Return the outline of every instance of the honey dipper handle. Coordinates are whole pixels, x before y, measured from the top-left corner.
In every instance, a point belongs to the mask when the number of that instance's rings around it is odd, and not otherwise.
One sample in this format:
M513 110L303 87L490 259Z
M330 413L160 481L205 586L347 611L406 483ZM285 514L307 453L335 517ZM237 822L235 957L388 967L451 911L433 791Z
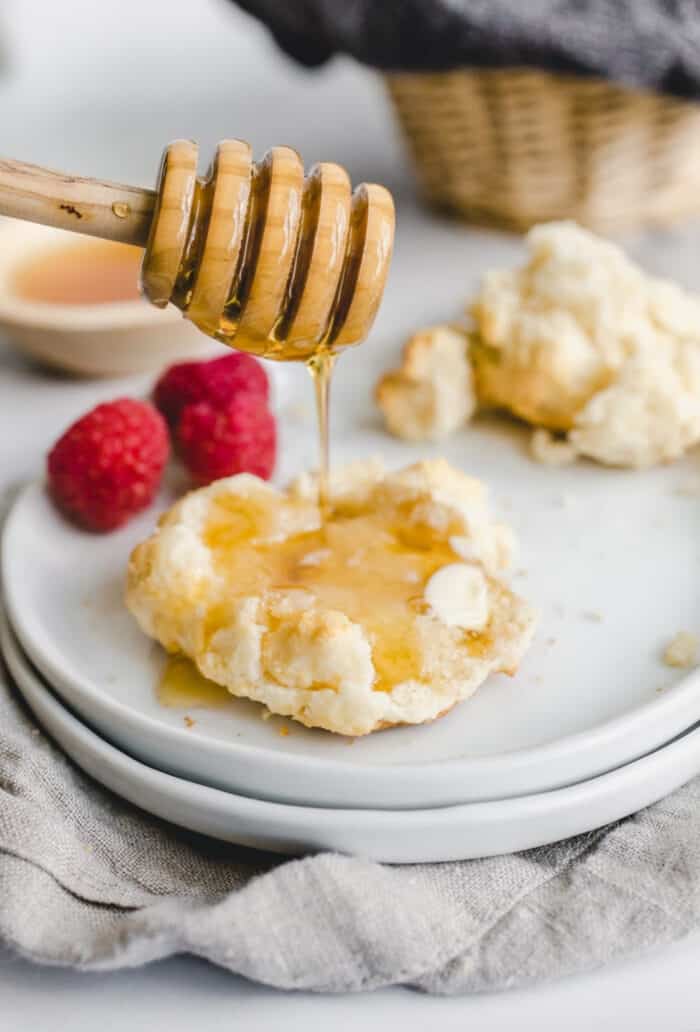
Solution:
M59 173L42 167L0 158L0 214L37 223L74 231L86 235L142 246L146 244L156 200L155 191Z

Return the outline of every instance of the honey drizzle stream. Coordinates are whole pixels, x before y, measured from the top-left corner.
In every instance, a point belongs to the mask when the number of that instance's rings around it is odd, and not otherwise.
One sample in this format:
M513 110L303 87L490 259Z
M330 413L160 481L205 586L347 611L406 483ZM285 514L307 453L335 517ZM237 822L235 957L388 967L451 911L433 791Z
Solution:
M315 391L319 440L319 506L323 521L327 518L330 509L329 488L329 403L332 374L338 354L323 346L307 361L307 367L313 379Z

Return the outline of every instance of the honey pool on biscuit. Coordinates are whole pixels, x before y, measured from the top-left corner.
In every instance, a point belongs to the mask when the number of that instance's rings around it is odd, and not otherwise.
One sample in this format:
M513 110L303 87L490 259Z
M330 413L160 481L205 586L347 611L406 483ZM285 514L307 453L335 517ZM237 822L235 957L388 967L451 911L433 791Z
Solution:
M492 671L513 672L532 635L535 621L529 607L506 587L499 574L508 562L511 532L492 520L481 484L437 460L388 474L367 463L335 474L326 508L320 509L317 482L304 477L284 493L247 474L222 480L185 497L166 514L156 532L132 553L127 602L143 629L173 653L191 657L201 675L226 687L231 694L263 702L271 712L351 736L398 723L418 723L436 718L473 692ZM190 681L180 696L192 699Z

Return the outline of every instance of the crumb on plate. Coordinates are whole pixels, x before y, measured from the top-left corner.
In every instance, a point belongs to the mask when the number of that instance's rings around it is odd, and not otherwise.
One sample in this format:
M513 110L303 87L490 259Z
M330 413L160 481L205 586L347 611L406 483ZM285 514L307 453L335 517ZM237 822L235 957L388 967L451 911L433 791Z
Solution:
M533 431L530 441L530 447L533 457L541 464L553 467L561 467L573 463L577 456L576 450L566 438L556 436L550 431L544 428L538 428Z
M581 615L583 619L589 622L601 623L603 620L603 614L598 610L587 610L583 611Z
M687 631L680 631L671 640L664 651L663 660L669 666L684 669L688 669L694 666L697 661L698 648L700 643L697 635Z

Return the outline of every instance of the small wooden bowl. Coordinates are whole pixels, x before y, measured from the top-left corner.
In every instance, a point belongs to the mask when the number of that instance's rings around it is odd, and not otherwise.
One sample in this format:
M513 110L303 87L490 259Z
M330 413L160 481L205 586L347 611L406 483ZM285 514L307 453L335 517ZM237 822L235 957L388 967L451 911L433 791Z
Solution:
M90 376L116 376L148 371L187 357L196 358L222 352L221 346L201 333L172 306L160 311L142 299L92 304L75 304L38 302L18 296L14 282L20 266L54 248L60 250L80 238L64 231L26 222L3 220L0 224L0 330L17 349L44 363L73 373Z

